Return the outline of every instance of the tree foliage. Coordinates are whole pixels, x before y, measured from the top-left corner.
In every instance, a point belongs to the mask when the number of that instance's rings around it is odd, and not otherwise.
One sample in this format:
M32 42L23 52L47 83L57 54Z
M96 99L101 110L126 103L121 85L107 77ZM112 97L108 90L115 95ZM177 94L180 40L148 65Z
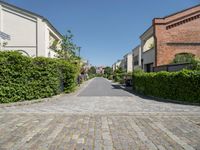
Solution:
M89 75L94 74L96 74L96 69L93 65L88 71L88 73Z
M82 49L73 42L73 37L74 37L70 30L68 30L66 35L64 35L61 41L60 46L62 47L55 49L55 51L58 55L59 56L57 57L62 59L71 61L78 60L80 61L80 56L78 56L80 53L80 49ZM56 40L54 45L56 45L59 43L56 43Z
M112 75L112 71L113 72L111 67L108 66L104 68L104 74L108 75L108 76Z
M122 84L123 80L123 79L125 72L125 71L120 67L116 69L113 74L113 80L116 82L121 82Z

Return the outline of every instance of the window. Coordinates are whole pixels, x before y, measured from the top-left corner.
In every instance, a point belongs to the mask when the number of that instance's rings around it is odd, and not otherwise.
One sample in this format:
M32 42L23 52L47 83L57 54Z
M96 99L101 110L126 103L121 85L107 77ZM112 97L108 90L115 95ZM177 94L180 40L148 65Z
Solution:
M135 66L139 64L139 60L137 59L139 59L138 55L136 56L134 56L133 61L134 59L134 64Z

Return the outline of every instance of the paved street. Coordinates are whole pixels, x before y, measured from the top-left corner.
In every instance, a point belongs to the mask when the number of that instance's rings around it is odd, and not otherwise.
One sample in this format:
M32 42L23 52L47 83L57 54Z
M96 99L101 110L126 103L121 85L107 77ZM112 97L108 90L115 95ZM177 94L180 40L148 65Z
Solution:
M119 85L117 84L112 84L107 80L101 78L97 78L85 89L78 95L81 96L90 96L88 97L95 96L116 96L114 97L119 96L131 96L133 95L129 93L124 90L121 89L124 88Z
M157 149L163 150L168 149L175 150L190 149L188 150L200 149L200 107L187 105L160 102L149 98L144 98L133 94L118 84L114 84L107 80L102 78L96 78L86 83L84 87L80 89L77 93L70 95L65 95L47 102L36 103L30 105L14 106L6 107L0 104L0 149L6 149L21 150L25 149L42 150L48 149L85 150L129 150L140 149L144 150L148 149L152 150Z

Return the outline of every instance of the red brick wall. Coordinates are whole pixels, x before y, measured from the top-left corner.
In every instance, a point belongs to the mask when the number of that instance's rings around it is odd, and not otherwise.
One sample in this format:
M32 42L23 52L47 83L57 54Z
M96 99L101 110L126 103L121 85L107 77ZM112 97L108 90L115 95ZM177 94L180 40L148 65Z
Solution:
M156 41L155 46L156 44L156 66L164 65L167 64L171 63L174 58L176 54L181 53L185 53L183 52L195 54L196 56L200 57L200 7L198 7L199 12L197 12L193 14L194 10L192 8L191 10L187 10L187 14L186 12L184 12L185 18L182 13L180 14L176 14L176 16L171 16L174 20L173 22L170 18L170 17L166 19L155 19L154 22L154 28ZM197 8L195 8L196 12Z

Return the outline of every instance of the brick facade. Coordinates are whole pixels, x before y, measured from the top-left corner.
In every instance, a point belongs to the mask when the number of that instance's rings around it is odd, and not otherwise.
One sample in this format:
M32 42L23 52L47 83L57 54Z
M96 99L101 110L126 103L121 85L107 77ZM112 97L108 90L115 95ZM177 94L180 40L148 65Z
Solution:
M200 5L183 11L164 18L155 18L153 21L154 32L155 42L155 61L155 66L158 66L167 64L171 63L177 53L191 53L199 57L200 57Z

